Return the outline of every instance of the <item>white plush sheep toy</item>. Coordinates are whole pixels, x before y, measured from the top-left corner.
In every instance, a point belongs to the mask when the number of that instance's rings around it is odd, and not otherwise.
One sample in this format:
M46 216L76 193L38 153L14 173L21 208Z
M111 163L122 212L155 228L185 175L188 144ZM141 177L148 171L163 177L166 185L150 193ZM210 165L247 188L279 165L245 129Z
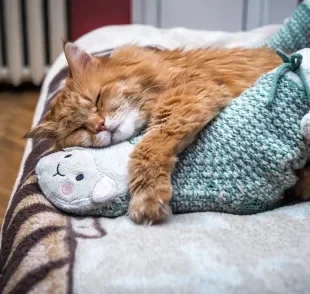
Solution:
M57 152L44 157L40 160L36 168L36 172L41 189L46 197L57 207L68 212L78 214L94 215L117 216L126 213L128 202L127 196L128 188L127 176L128 178L127 166L130 154L134 147L134 145L124 141L123 143L103 149L81 148L77 147L64 149L63 151ZM114 211L109 213L109 204L114 203Z

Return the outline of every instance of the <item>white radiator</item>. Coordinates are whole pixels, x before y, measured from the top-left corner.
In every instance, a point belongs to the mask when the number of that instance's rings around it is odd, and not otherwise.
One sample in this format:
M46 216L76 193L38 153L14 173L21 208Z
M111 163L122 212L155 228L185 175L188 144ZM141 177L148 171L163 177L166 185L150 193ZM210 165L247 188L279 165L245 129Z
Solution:
M6 82L11 84L17 86L24 82L31 82L36 85L40 84L51 63L55 60L62 50L62 40L67 40L67 0L1 0L0 5L1 17L3 18L0 23L0 61L0 82Z

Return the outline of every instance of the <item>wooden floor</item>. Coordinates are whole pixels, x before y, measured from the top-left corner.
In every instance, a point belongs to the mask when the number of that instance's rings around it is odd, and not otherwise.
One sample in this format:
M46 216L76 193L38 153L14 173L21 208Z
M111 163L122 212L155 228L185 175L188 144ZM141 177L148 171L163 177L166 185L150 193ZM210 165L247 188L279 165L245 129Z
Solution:
M37 90L32 89L16 90L0 89L0 225L1 225L9 199L18 171L21 161L26 141L22 138L29 129L31 125L34 111L39 94Z

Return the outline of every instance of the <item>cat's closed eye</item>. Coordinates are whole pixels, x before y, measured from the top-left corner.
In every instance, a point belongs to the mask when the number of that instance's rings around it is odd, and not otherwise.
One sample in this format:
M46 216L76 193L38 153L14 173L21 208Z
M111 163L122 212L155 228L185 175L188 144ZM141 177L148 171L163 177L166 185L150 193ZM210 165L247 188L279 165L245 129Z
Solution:
M113 112L114 112L120 107L116 105L112 105L114 106L110 107L110 111Z
M108 106L109 111L113 112L117 111L120 107L121 105L117 102L115 101Z
M101 92L99 92L96 99L96 104L95 102L96 107L98 107L98 103L101 95Z

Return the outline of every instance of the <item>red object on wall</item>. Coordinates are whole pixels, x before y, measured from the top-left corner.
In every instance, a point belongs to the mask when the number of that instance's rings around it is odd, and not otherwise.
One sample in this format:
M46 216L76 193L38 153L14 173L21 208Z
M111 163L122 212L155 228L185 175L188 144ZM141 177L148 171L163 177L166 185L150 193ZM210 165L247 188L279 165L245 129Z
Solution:
M73 41L88 32L95 29L106 25L127 24L131 23L130 16L131 4L131 0L72 0L68 3L70 3L70 32L70 39Z

